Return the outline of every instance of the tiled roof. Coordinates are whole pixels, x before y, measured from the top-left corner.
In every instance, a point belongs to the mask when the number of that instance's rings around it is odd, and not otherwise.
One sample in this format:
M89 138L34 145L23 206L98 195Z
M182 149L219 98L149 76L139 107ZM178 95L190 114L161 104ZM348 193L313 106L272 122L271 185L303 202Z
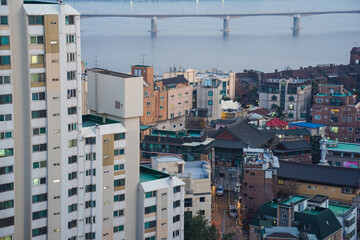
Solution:
M178 75L177 77L169 78L161 80L165 86L173 85L182 83L186 83L189 81L182 75Z
M299 140L297 141L287 141L281 142L277 145L282 145L285 149L289 151L294 150L311 150L312 146L305 140Z

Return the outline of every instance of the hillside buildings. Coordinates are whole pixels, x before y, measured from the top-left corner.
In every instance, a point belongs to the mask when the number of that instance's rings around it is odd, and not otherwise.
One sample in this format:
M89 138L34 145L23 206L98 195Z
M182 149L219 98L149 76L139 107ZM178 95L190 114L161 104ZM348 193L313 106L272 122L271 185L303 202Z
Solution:
M279 79L269 79L260 83L259 94L259 107L275 110L276 106L280 107L283 112L286 113L286 116L289 121L302 120L306 120L306 119L310 112L311 96L311 81L304 79L296 79L288 78L290 79L281 78Z
M337 140L347 142L360 142L360 102L356 102L356 97L350 92L344 89L343 85L323 84L319 84L318 93L314 96L313 111L312 115L313 123L327 125L326 132L326 136L333 140Z
M355 168L359 168L360 160L360 144L355 143L351 143L339 142L328 140L326 143L327 156L326 157L328 161L329 165L333 166L342 167Z

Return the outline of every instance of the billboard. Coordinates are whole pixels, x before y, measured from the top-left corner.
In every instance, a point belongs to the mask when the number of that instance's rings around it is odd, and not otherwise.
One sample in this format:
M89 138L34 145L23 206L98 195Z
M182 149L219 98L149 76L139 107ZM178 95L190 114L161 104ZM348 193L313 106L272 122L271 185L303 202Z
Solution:
M343 163L343 167L352 168L359 168L359 164L358 162L344 161Z

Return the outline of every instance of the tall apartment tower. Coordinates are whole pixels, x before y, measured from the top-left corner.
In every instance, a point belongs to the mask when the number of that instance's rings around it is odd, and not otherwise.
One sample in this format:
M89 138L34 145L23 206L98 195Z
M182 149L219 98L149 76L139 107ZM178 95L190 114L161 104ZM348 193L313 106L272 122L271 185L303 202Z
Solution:
M77 145L81 138L81 88L80 25L80 14L67 4L33 4L37 1L9 0L0 0L0 13L0 122L0 238L13 239L67 239L71 237L68 228L68 223L65 219L69 218L68 204L79 199L68 198L68 186L75 184L78 188L78 196L83 195L84 187L79 183L71 183L68 179L68 174L80 168L80 166L69 166L68 162L71 157L80 155ZM75 131L67 131L71 125ZM83 217L78 214L77 219Z

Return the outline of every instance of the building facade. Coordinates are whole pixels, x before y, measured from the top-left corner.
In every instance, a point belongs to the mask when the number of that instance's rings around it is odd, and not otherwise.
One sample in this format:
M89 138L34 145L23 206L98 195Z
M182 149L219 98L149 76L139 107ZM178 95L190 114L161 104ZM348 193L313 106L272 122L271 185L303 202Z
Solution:
M283 78L279 79L269 79L260 83L259 94L259 107L275 110L276 106L280 107L283 112L286 113L286 116L289 121L302 120L306 120L309 115L310 111L311 97L311 81L303 79L294 79L290 78L288 79Z
M359 168L360 164L360 144L354 143L349 143L339 142L328 140L326 144L327 151L327 155L326 158L328 161L329 165L333 166L342 167L355 168Z
M341 85L327 84L320 84L318 88L318 93L314 97L312 117L313 124L314 123L322 124L327 126L326 131L326 137L327 137L333 140L337 140L347 142L360 142L360 102L356 102L356 97L348 91Z
M182 180L185 184L185 191L184 210L185 212L189 211L193 215L199 213L203 215L211 222L211 166L209 162L203 161L196 161L186 162L179 157L174 155L172 156L167 156L153 157L151 164L152 168L156 170L166 172L175 176Z
M207 114L208 120L215 120L221 118L222 111L222 107L221 100L223 97L221 93L221 89L220 87L222 83L221 81L217 79L205 78L200 82L196 85L194 85L193 94L193 107L199 109L207 109Z

